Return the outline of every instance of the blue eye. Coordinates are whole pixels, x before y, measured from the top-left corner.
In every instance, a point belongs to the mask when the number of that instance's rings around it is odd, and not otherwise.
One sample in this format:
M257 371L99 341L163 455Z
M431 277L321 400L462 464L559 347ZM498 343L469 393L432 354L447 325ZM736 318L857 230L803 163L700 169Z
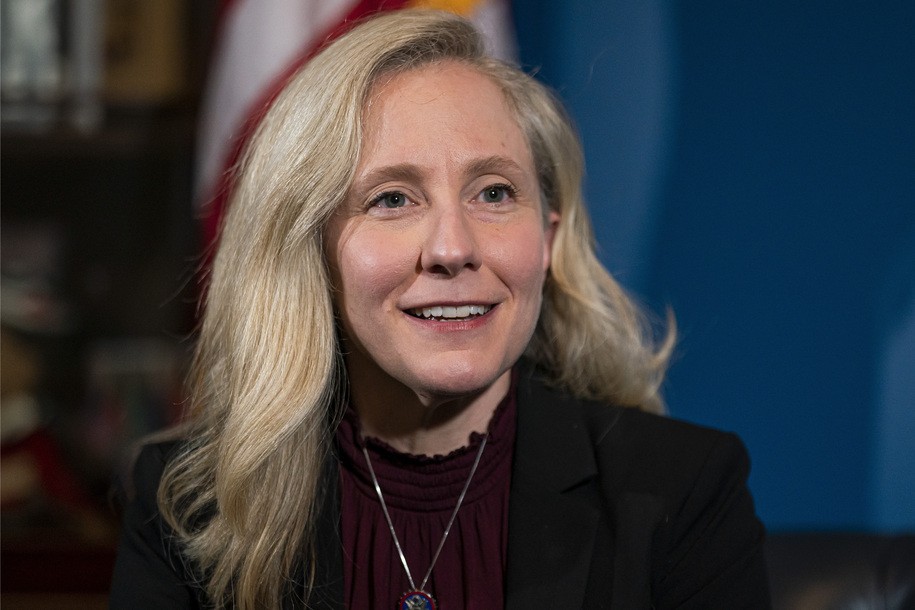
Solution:
M515 190L510 186L502 184L487 186L478 196L485 203L500 203L515 195Z
M400 192L393 191L379 194L373 200L371 205L389 209L394 209L404 207L408 202L407 196Z

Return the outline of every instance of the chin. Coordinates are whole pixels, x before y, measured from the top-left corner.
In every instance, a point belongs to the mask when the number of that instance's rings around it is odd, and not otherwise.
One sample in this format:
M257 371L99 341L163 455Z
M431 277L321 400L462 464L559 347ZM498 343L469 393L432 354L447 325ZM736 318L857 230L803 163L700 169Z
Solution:
M510 366L504 368L491 365L482 366L473 361L457 362L452 362L440 367L429 367L417 372L415 380L411 385L417 394L450 398L454 398L482 393L500 378Z

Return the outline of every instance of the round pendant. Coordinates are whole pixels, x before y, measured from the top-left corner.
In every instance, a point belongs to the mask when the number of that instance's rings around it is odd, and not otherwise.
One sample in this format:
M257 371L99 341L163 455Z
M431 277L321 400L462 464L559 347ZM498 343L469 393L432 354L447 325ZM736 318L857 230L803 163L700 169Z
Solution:
M437 604L431 594L421 590L413 590L405 593L398 602L397 610L437 610Z

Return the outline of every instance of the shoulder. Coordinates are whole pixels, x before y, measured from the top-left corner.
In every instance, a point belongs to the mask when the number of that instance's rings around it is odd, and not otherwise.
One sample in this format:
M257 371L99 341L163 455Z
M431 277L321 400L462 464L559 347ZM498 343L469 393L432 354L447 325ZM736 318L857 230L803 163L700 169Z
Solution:
M550 386L529 364L523 363L518 388L519 405L524 409L525 426L545 430L554 438L566 429L579 430L567 436L589 443L602 466L609 467L615 480L637 485L640 478L646 487L658 488L674 485L688 475L718 464L741 472L750 468L747 453L740 439L734 434L631 408L576 398L564 390Z
M198 577L190 567L180 550L180 544L160 514L158 503L158 489L166 466L182 445L176 442L143 444L133 462L132 475L125 484L123 492L124 502L121 534L110 594L110 608L196 608L203 594L197 585Z
M594 436L595 455L616 485L639 491L670 494L677 496L694 493L699 485L719 486L728 482L745 481L749 471L749 457L741 440L734 434L632 409L591 403L581 403L581 408Z
M741 440L734 434L627 407L621 407L600 402L579 399L562 390L549 386L531 368L523 370L518 390L520 403L527 412L523 414L527 425L544 430L553 438L562 437L563 429L579 430L566 436L589 444L601 477L615 487L664 495L689 493L704 473L713 480L727 475L739 479L746 478L749 468L749 458Z
M126 502L136 502L155 507L159 484L166 466L177 453L181 445L178 441L167 441L163 442L150 442L141 444L134 452L129 469L130 473L123 485L123 492Z
M656 607L767 607L767 588L762 551L764 528L757 517L747 485L749 458L741 441L736 435L641 411L575 398L530 376L518 391L524 394L524 406L519 393L519 435L522 428L522 407L534 412L525 416L524 428L536 427L541 431L523 433L544 443L545 439L565 439L548 448L553 462L557 451L575 456L575 463L590 462L590 475L616 535L616 551L625 563L651 564L651 588ZM527 443L528 452L542 452L532 443Z

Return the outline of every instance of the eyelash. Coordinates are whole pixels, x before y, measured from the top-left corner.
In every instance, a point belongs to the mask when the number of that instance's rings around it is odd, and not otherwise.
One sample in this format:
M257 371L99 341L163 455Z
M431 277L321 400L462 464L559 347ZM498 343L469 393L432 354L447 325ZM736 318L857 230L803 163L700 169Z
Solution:
M409 202L409 197L402 192L397 190L393 190L389 191L385 191L377 195L371 199L369 207L380 207L379 204L386 198L394 195L398 195L404 199L404 206L408 200ZM398 209L396 208L387 208L390 209Z
M516 198L518 193L517 189L513 186L509 184L503 183L498 183L496 184L489 185L482 189L478 195L480 196L487 191L495 189L500 189L504 191L506 196L512 199ZM486 202L489 203L497 203L495 202Z
M405 207L406 203L411 199L401 191L395 190L381 192L370 200L369 207L380 207L380 205L385 199L394 195L400 196L405 200L404 205L387 209L397 209L400 207ZM475 197L481 197L486 191L498 189L502 190L508 198L513 199L517 197L518 191L514 186L506 183L497 183L486 186ZM502 202L483 202L493 204Z

